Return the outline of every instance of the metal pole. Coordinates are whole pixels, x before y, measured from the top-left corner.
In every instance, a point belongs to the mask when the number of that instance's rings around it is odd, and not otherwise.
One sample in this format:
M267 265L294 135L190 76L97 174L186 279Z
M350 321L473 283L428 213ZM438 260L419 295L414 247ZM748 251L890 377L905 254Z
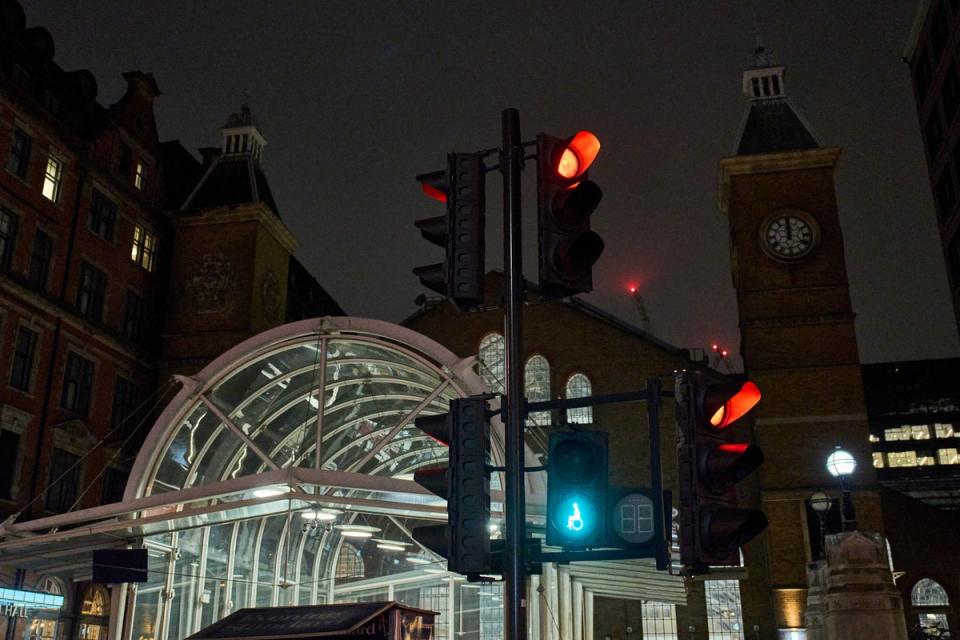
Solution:
M503 140L500 166L503 177L504 219L504 250L506 287L505 304L505 364L507 400L506 425L505 560L505 612L504 623L506 640L525 640L527 632L526 610L524 542L525 530L524 437L522 411L524 401L523 386L522 306L523 300L522 244L521 239L521 173L523 154L519 123L519 113L515 108L502 111L502 128Z
M840 474L841 494L841 501L842 531L855 531L857 528L856 516L848 480L845 474Z

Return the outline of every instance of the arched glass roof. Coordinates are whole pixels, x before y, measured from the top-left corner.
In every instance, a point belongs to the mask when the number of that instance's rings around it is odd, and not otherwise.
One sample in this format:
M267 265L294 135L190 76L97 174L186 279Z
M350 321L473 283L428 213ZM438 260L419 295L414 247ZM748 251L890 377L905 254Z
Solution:
M447 451L412 424L416 416L447 412L449 399L484 391L482 383L472 370L473 359L461 360L434 342L393 324L353 318L327 319L290 324L252 338L220 357L195 377L181 379L184 387L152 429L129 482L125 499L184 489L264 472L300 467L407 479L415 469L443 462ZM500 458L499 431L495 429L494 458Z

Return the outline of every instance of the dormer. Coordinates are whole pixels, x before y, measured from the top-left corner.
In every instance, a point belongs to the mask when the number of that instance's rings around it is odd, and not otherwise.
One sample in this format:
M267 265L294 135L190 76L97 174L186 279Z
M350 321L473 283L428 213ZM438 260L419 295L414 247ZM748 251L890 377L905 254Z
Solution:
M259 162L263 148L267 143L257 127L248 105L243 105L238 113L231 114L226 123L221 129L223 138L222 145L222 156L249 154Z
M753 55L753 64L744 71L742 88L743 92L750 100L755 101L775 99L781 99L785 96L784 73L784 67L778 64L772 54L768 52L758 36Z

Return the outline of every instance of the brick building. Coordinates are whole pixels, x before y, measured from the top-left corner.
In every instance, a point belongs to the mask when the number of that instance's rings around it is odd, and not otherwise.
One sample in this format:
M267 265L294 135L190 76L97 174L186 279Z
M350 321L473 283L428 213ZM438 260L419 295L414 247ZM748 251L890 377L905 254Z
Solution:
M919 0L914 21L903 56L908 65L913 84L919 122L925 149L930 180L938 215L937 219L958 327L960 331L960 194L960 121L957 117L960 96L960 3L948 0Z
M281 220L259 162L264 141L246 108L226 124L222 149L206 152L205 167L176 141L160 143L152 105L161 92L151 73L126 72L127 90L114 105L100 105L96 77L87 70L65 71L54 62L54 40L43 27L27 27L23 9L12 0L0 1L0 247L0 515L28 518L116 501L122 497L130 459L152 410L170 396L170 372L192 372L237 341L288 320L343 312L294 257L297 242ZM0 575L3 586L65 594L67 626L54 619L36 621L35 637L95 637L97 589L83 584L34 584L36 575ZM220 178L226 165L241 166L252 176L245 184Z

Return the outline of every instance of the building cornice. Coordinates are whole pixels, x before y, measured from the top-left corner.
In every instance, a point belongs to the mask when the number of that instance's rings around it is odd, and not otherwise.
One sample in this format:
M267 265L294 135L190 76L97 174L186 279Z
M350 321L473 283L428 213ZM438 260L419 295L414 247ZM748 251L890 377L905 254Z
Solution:
M737 156L721 159L719 167L719 183L718 206L721 213L728 215L731 176L791 171L829 166L835 168L842 150L837 147L829 147L790 152L742 156Z
M174 214L175 223L177 227L231 224L250 221L262 224L270 233L290 254L294 254L300 247L300 243L289 228L263 203L253 203L242 205L190 211L181 211Z

